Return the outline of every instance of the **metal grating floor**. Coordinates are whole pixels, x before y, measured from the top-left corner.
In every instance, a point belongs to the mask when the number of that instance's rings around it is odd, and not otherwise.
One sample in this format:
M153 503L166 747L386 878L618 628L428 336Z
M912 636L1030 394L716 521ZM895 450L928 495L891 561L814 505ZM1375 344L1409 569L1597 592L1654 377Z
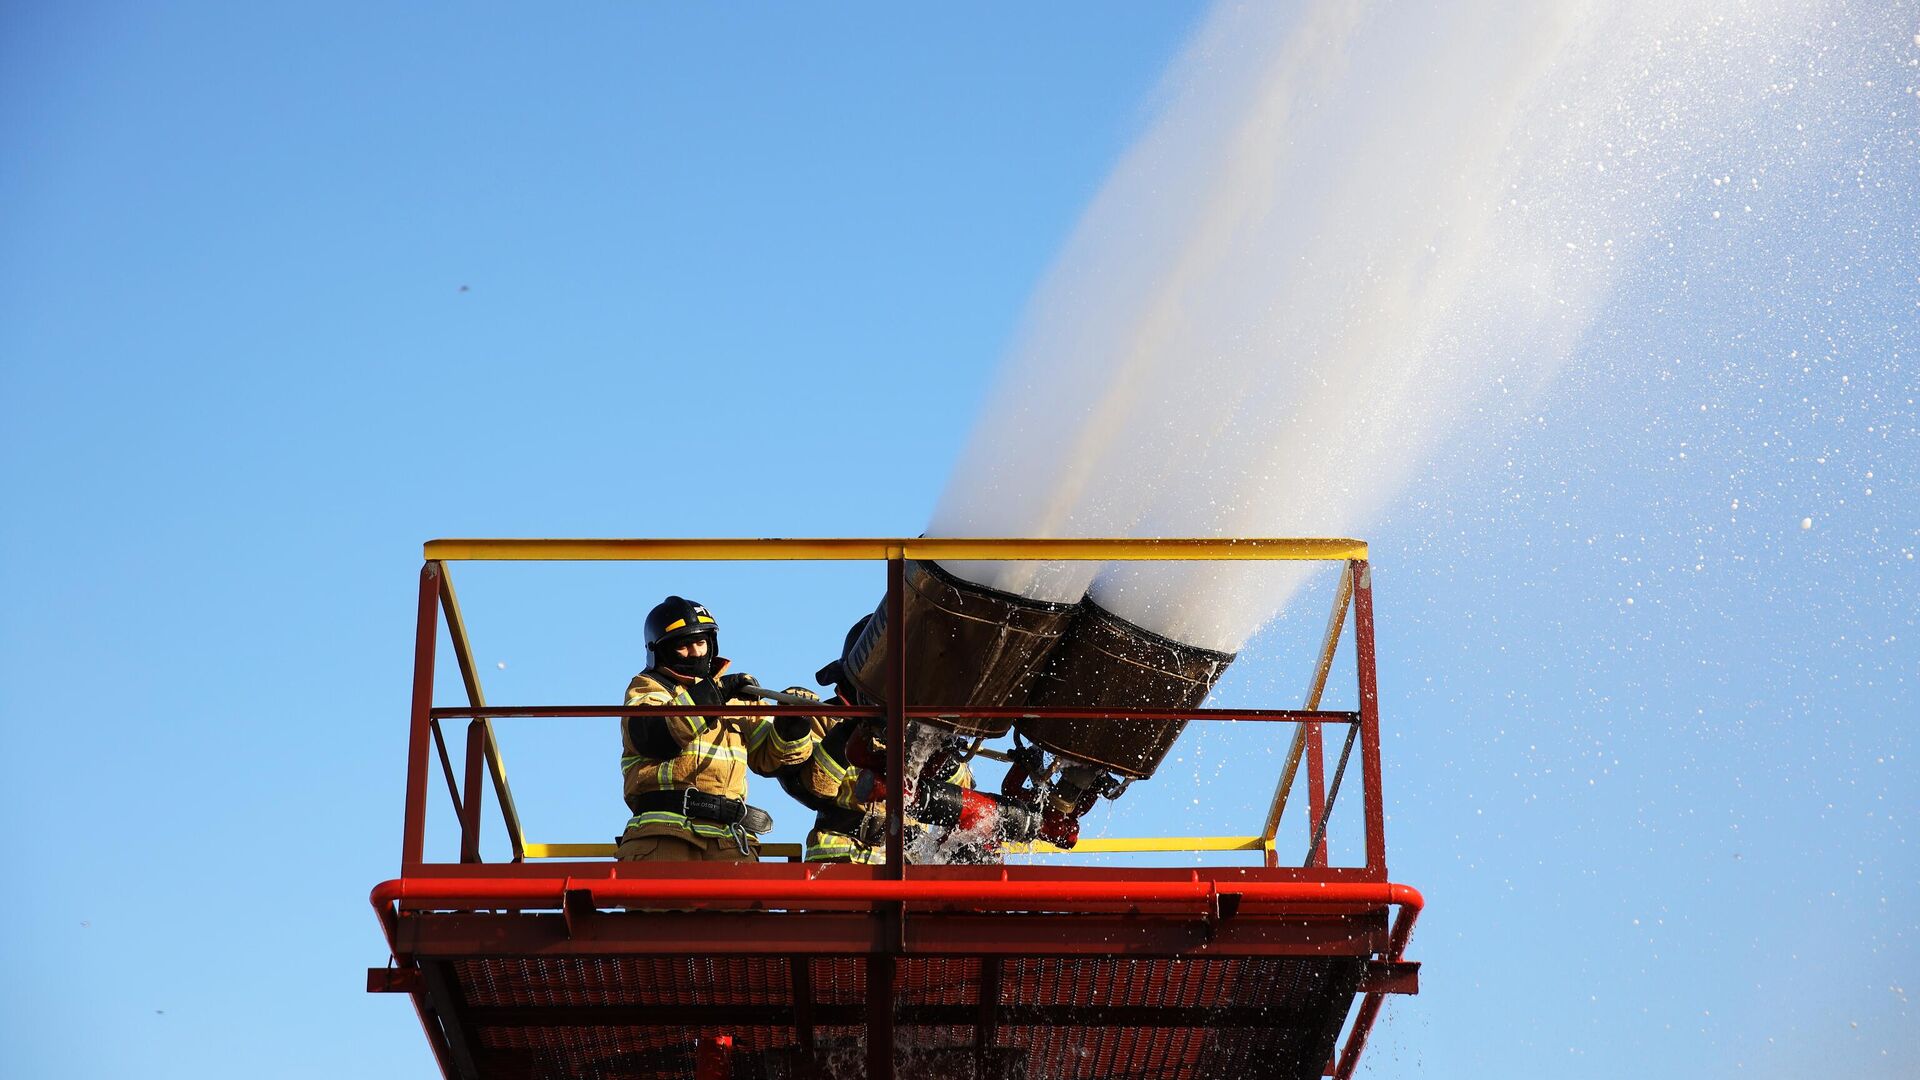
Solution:
M906 957L898 961L894 1015L901 1076L1017 1080L1312 1078L1321 1076L1361 978L1364 961L1351 957L1014 957ZM696 1040L722 1034L734 1038L735 1080L840 1080L863 1075L867 960L863 957L674 957L608 956L488 958L436 962L458 1035L482 1080L678 1080L691 1074ZM819 1069L801 1069L793 1052L802 1044L801 1013L809 1014ZM981 1009L982 987L998 981L994 1009ZM803 964L807 999L796 994L795 974ZM975 1054L984 1033L989 1054Z

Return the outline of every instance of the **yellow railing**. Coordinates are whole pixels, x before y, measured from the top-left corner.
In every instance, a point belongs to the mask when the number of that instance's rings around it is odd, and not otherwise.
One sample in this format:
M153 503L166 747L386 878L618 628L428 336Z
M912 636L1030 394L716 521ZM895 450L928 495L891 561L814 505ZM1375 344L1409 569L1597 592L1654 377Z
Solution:
M424 544L425 558L442 563L454 561L864 561L892 559L1010 561L1333 561L1346 563L1307 695L1306 710L1318 709L1353 594L1352 565L1369 557L1366 542L1344 538L1270 538L1042 539L976 538L648 539L435 539ZM1125 853L1239 851L1271 853L1301 755L1305 724L1298 726L1259 836L1088 838L1079 841L1072 853ZM540 843L525 840L490 720L480 719L469 731L482 737L486 763L505 817L516 858L535 859L611 858L617 845L606 843ZM482 708L486 702L452 584L442 565L441 589L454 650L471 705ZM1069 851L1041 841L1004 846L1009 853L1053 854ZM800 844L762 844L763 857L799 858Z
M1114 561L1162 560L1166 561L1271 560L1339 561L1368 558L1365 542L1345 538L1165 539L1076 539L937 538L769 539L716 539L436 539L424 544L425 558L442 561L856 561L900 557L927 560Z

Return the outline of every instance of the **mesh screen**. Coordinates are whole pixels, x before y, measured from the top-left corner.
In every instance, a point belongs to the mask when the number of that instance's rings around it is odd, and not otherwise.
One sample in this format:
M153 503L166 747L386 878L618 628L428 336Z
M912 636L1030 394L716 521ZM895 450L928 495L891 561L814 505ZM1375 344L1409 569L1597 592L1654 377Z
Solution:
M896 1040L901 1080L1023 1080L1210 1080L1247 1077L1317 1078L1331 1053L1359 977L1360 962L1351 958L1016 958L1003 960L992 1060L975 1055L986 962L975 958L910 958L900 961L895 989ZM462 959L449 965L467 1024L466 1046L485 1080L646 1080L691 1077L697 1040L724 1034L734 1038L734 1077L798 1080L791 968L782 957ZM863 1077L866 962L861 958L816 958L808 962L822 1080ZM673 1016L649 1017L649 1009L674 1010Z

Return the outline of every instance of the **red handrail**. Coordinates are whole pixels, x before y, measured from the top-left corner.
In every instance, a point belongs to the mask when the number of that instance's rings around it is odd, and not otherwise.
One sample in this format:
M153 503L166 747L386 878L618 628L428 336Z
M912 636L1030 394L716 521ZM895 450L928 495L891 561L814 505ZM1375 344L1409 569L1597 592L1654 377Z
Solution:
M621 906L639 903L764 902L803 905L809 902L898 902L955 904L1009 911L1034 905L1092 903L1190 904L1207 908L1220 897L1237 895L1246 901L1396 905L1417 912L1425 901L1416 889L1402 884L1359 882L1237 882L1225 884L1210 880L1172 881L982 881L809 878L781 880L722 879L404 878L382 882L370 894L374 907L386 918L391 904L411 902L417 906L517 909L562 907L569 891L586 892L597 905ZM1395 927L1395 952L1404 947L1405 934Z

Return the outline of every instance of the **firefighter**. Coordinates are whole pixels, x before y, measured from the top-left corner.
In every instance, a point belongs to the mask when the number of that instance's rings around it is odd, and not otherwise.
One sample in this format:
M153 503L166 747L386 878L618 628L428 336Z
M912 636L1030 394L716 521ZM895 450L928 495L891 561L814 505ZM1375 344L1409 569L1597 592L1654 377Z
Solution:
M882 776L886 754L883 735L874 723L845 720L820 742L815 758L828 757L840 766L840 787L816 815L814 827L806 837L805 861L873 863L884 861L885 841L886 788ZM975 787L969 764L950 755L922 775L921 788L951 791L951 799ZM925 842L927 827L910 809L905 828L907 862L974 862L972 857L956 857L944 840L932 851ZM919 738L944 738L916 724L909 736L910 745ZM831 703L855 704L859 702L838 695Z
M815 743L808 761L781 769L778 777L784 789L803 806L815 811L815 821L805 840L803 859L809 862L833 862L864 861L868 845L859 842L862 832L876 833L882 819L868 816L866 807L849 805L840 799L843 782L852 768L847 760L846 741L864 723L857 720L823 717L814 720ZM852 704L846 697L836 695L827 702L837 706Z
M816 716L811 723L813 745L807 760L780 768L777 777L783 789L801 805L815 812L815 823L806 838L803 858L809 862L865 861L873 839L879 833L883 818L869 816L866 808L841 798L842 789L853 768L847 758L847 740L866 725L865 721ZM828 703L837 706L857 704L857 696L844 679L838 659L815 674L816 683L834 686L835 694ZM849 644L857 637L869 619L861 618L846 635ZM869 842L859 842L864 828Z
M816 812L814 825L806 837L803 859L809 862L872 862L884 859L884 789L874 798L872 769L853 764L855 757L873 764L884 762L884 749L876 739L877 725L870 721L820 717L814 720L815 743L810 757L801 764L780 770L781 786L800 803ZM871 705L848 680L838 659L816 673L816 683L834 688L831 705ZM945 782L971 789L973 780L966 762L955 759L949 768L938 769ZM860 636L870 616L857 621L847 635L843 652ZM910 839L923 828L910 818L907 825Z
M880 862L884 857L885 786L875 786L876 775L872 766L884 762L885 750L871 721L816 717L818 736L810 759L801 765L780 770L781 785L801 804L816 811L814 824L806 838L803 858L809 862ZM971 772L966 762L957 760L938 770L944 783L967 789L974 787ZM843 690L827 701L836 707L863 703ZM925 831L921 823L909 817L906 830L910 846ZM856 757L872 763L867 768L852 762ZM908 861L917 861L909 850Z
M758 837L772 828L769 814L745 803L747 768L771 777L779 768L807 761L814 745L808 717L716 717L655 715L623 718L623 770L625 799L633 816L619 840L618 858L624 861L754 861L757 857ZM727 673L729 662L718 655L718 624L705 606L671 595L648 614L644 631L649 667L631 680L625 698L627 706L760 704L749 689L758 685L751 675Z

